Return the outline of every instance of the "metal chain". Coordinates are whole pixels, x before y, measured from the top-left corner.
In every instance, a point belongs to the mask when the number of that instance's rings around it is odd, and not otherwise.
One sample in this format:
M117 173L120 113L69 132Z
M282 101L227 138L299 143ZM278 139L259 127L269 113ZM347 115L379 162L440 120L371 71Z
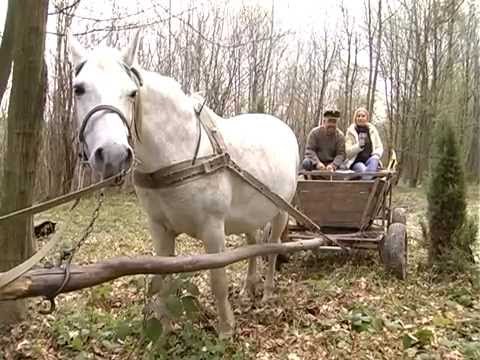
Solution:
M93 230L94 225L100 214L100 210L103 204L104 195L103 191L97 192L97 204L93 212L89 223L85 229L82 236L73 247L67 250L63 250L62 254L60 258L60 267L62 262L65 262L64 273L64 278L61 284L57 290L52 294L47 297L47 299L50 303L50 307L46 310L41 310L40 313L45 314L49 314L53 312L56 308L55 303L55 297L62 292L66 285L70 279L71 275L70 266L73 259L76 253L81 247L90 235Z
M97 196L97 204L92 214L91 219L89 223L85 229L83 235L73 248L69 250L67 254L69 256L70 260L80 248L89 236L93 230L94 225L100 214L100 210L103 204L104 196L103 191L99 191L96 196ZM69 260L64 257L64 259Z

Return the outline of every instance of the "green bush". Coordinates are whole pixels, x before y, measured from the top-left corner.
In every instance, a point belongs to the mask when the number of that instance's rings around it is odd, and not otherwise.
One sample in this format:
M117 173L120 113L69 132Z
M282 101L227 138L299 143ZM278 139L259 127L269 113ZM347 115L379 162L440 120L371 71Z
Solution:
M453 271L463 270L474 261L471 247L476 238L477 220L467 216L466 201L466 185L462 159L454 129L449 121L441 121L437 126L433 151L433 160L427 192L428 206L429 244L429 258L430 264L437 266L442 270Z

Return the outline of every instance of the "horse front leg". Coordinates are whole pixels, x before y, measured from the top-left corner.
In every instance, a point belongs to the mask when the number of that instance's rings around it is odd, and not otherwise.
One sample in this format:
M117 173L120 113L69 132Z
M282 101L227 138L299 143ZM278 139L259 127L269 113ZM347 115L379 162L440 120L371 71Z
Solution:
M278 255L269 255L268 260L266 278L264 284L264 293L262 301L266 301L273 297L274 285L274 278L277 256ZM288 214L285 212L279 212L273 219L271 223L271 231L269 239L269 243L280 243L281 239L281 235L287 223L288 219Z
M219 318L218 331L220 338L228 338L232 336L234 331L235 323L234 317L228 297L228 281L225 268L223 268L210 270L210 279L212 291L216 301L217 309ZM198 235L199 239L203 240L206 252L209 253L219 253L225 251L225 239L224 224L223 220L211 220L204 223Z
M164 331L168 333L173 330L172 323L168 315L166 304L166 300L169 294L168 290L170 286L168 279L169 279L169 275L154 275L150 283L149 295L155 295L155 300L151 301L150 307L151 305L155 317L160 320ZM167 229L160 223L150 220L150 227L152 239L155 250L157 256L175 256L175 233Z

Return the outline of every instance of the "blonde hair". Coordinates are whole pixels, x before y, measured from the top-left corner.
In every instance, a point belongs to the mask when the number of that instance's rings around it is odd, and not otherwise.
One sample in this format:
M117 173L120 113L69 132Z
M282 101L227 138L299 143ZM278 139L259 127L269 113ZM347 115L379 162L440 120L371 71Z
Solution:
M356 124L357 113L358 114L360 112L365 112L365 113L367 116L368 121L370 121L370 114L368 110L364 107L360 107L356 109L353 115L353 123Z

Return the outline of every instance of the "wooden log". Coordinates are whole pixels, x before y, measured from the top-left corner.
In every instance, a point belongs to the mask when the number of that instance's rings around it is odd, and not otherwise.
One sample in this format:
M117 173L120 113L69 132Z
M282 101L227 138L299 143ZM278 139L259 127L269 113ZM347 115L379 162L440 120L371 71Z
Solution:
M263 256L273 254L283 254L305 250L311 250L326 245L328 241L321 238L276 244L250 245L222 253L175 257L146 256L136 257L119 257L84 266L71 265L70 269L71 277L61 292L64 293L98 285L127 275L148 274L167 274L189 272L218 268L256 256ZM0 289L0 301L30 297L43 296L47 297L55 293L63 281L65 276L63 268L50 268L32 269L17 279ZM0 272L0 278L4 274Z

